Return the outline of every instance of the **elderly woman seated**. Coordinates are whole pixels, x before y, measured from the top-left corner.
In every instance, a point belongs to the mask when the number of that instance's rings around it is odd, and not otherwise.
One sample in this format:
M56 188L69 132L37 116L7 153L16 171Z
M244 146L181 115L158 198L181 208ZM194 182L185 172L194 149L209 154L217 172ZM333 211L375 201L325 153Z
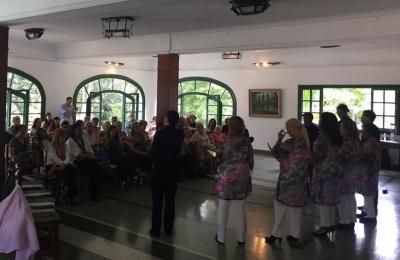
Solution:
M215 145L211 144L211 143L208 136L205 132L205 131L204 127L202 123L197 123L196 126L196 131L193 135L192 137L192 141L196 144L197 148L197 156L199 163L200 169L203 174L208 173L214 173L215 170L214 165L214 159L211 152L209 151L215 151L216 149Z

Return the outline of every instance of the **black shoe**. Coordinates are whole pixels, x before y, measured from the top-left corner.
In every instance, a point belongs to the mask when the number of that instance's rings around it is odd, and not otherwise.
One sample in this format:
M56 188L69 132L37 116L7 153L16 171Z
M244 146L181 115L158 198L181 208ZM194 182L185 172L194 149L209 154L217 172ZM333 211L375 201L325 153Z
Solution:
M286 239L291 246L294 247L298 246L299 239L290 235L291 236L287 236Z
M164 230L166 235L168 236L172 236L173 232L172 228L171 230Z
M324 236L334 231L335 230L331 227L321 227L317 230L312 232L313 235L316 236Z
M218 236L216 233L215 238L215 240L218 244L223 245L225 245L223 244L225 243L218 240Z
M274 243L277 239L279 242L279 244L281 244L282 238L280 237L276 237L272 235L268 236L270 237L265 237L265 242L271 245L274 245Z
M238 245L245 245L245 241L237 241Z
M154 230L155 229L150 229L149 231L149 235L154 238L158 238L160 235L160 231Z

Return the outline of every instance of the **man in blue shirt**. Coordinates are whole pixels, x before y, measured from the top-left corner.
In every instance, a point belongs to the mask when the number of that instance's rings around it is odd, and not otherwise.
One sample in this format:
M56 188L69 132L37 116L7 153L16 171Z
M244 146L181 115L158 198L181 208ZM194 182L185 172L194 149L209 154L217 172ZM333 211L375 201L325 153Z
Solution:
M125 127L125 132L128 134L130 134L132 130L132 126L137 123L138 123L135 117L135 113L131 113L129 117L129 121L126 122Z

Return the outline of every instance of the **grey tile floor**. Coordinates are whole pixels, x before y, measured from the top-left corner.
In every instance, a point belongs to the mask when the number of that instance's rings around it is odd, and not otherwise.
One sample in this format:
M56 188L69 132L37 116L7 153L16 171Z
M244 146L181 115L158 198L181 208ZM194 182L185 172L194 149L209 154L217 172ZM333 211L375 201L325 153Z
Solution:
M105 187L100 203L92 203L84 196L77 206L62 205L58 207L63 223L60 228L60 259L98 259L247 259L292 259L296 260L351 259L400 259L400 236L399 232L400 210L400 172L381 171L378 222L376 226L365 226L357 222L354 232L338 231L329 237L315 238L310 234L318 220L318 214L314 205L310 202L303 208L302 231L302 245L298 248L291 248L285 240L280 247L272 248L264 242L264 237L270 233L273 221L273 198L277 175L277 165L270 156L256 155L254 179L263 186L254 185L252 194L247 201L247 243L243 246L237 245L231 221L228 225L228 238L225 246L217 245L214 240L216 230L218 201L211 194L212 180L206 179L192 180L180 183L176 198L176 213L175 232L171 238L162 234L159 239L152 240L148 235L151 217L151 197L148 185L136 186L123 192L114 187ZM357 199L362 205L362 199L358 195ZM388 190L388 194L383 194L382 190Z

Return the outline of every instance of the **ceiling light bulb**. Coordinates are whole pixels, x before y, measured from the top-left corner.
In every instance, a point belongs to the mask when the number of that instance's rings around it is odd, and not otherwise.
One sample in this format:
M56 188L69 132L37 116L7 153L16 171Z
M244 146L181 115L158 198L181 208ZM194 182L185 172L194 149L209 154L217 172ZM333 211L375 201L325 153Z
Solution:
M270 65L269 66L268 62L264 61L263 63L262 61L262 66L265 67L269 67Z
M259 63L255 63L255 66L258 67L259 67Z

